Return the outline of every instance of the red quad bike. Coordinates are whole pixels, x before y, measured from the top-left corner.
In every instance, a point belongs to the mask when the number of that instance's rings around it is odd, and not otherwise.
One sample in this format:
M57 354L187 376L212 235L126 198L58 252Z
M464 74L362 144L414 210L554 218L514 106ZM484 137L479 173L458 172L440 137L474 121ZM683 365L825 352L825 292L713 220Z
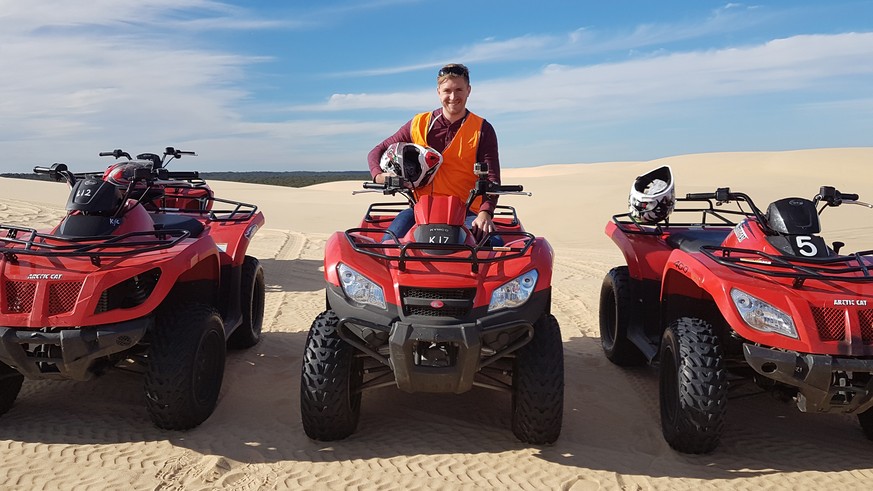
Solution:
M125 152L118 150L101 154L127 157L124 188L102 178L100 173L71 173L64 163L33 170L67 182L71 188L64 218L50 231L0 224L0 414L10 410L25 378L87 380L113 367L143 371L146 409L155 425L164 429L187 429L197 426L213 413L222 386L226 348L247 348L259 342L264 304L264 277L258 260L245 254L252 237L265 220L254 205L215 198L196 172L170 172L160 158L131 159ZM164 157L178 157L185 153L168 148ZM214 209L227 204L227 210Z
M384 184L364 183L364 188L389 195L404 194L414 206L415 224L404 238L388 232L389 238L382 240L392 219L407 204L377 203L370 206L359 227L333 234L326 244L324 265L327 307L313 322L306 341L301 382L301 411L304 430L311 439L326 441L346 438L355 431L360 415L362 391L394 385L405 392L463 393L475 386L512 393L511 431L523 442L534 444L553 443L560 434L563 410L563 349L559 324L550 311L550 302L553 250L546 240L524 231L512 206L498 206L494 221L498 230L477 242L464 224L466 213L475 197L490 194L522 194L522 186L501 186L487 180L487 165L476 164L477 182L466 204L454 196L424 196L417 202L399 177L392 177ZM488 245L493 234L501 236L506 245L495 247Z
M762 212L747 195L720 188L713 193L697 193L678 199L671 217L659 223L642 223L629 214L614 216L605 231L623 252L628 265L614 268L604 278L600 300L600 328L603 350L610 361L623 367L655 362L660 365L659 384L660 412L663 435L671 447L684 453L707 453L717 448L724 426L729 393L748 380L786 400L794 399L800 411L856 413L866 437L873 438L873 251L843 254L840 241L828 246L820 235L819 214L828 207L860 203L857 196L824 186L812 200L793 197L777 200ZM716 209L731 202L734 209ZM688 217L688 222L676 221L678 216Z

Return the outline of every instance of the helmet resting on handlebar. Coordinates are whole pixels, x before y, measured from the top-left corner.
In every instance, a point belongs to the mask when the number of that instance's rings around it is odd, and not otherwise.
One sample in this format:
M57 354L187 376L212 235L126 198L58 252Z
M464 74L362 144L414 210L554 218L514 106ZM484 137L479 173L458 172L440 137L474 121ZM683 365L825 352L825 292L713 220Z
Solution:
M402 177L410 188L418 188L430 184L443 159L441 154L432 148L412 143L392 143L383 154L380 160L380 167L386 173Z

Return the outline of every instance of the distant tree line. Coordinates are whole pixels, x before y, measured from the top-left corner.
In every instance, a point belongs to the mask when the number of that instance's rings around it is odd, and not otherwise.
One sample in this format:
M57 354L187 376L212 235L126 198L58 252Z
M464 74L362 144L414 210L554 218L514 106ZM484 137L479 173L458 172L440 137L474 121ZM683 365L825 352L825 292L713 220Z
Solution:
M371 181L371 174L367 171L330 171L326 172L312 171L289 171L283 172L251 171L249 172L199 172L200 177L205 180L216 180L293 187L303 187L328 182L352 180L361 181ZM0 177L42 180L50 180L48 176L31 173L0 173Z

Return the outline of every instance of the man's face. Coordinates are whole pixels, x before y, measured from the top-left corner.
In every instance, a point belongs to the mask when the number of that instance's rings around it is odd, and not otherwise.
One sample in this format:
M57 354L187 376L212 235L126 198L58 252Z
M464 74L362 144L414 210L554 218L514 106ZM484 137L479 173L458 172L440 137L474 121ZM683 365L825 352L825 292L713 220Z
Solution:
M455 119L464 115L466 108L466 102L471 90L470 85L461 77L450 77L442 81L438 87L438 94L442 105L443 113L451 119Z

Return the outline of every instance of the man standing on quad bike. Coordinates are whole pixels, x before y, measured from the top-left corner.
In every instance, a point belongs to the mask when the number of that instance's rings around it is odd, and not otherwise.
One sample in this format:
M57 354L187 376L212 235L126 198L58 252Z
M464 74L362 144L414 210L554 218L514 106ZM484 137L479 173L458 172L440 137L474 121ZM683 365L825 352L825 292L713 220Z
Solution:
M428 184L415 190L416 198L425 195L453 195L465 201L478 177L470 171L474 163L483 162L488 164L489 180L496 183L500 182L497 136L492 125L466 108L466 103L471 91L468 68L461 64L448 64L437 73L437 92L441 102L441 108L418 114L399 129L396 133L379 144L368 155L368 164L375 183L384 183L388 174L380 167L380 159L389 146L396 143L410 142L433 149L443 155L443 161L439 171ZM484 198L478 197L471 206L466 224L477 240L495 230L492 219L497 200L496 194ZM398 237L403 237L415 223L413 209L409 208L399 213L389 228Z

